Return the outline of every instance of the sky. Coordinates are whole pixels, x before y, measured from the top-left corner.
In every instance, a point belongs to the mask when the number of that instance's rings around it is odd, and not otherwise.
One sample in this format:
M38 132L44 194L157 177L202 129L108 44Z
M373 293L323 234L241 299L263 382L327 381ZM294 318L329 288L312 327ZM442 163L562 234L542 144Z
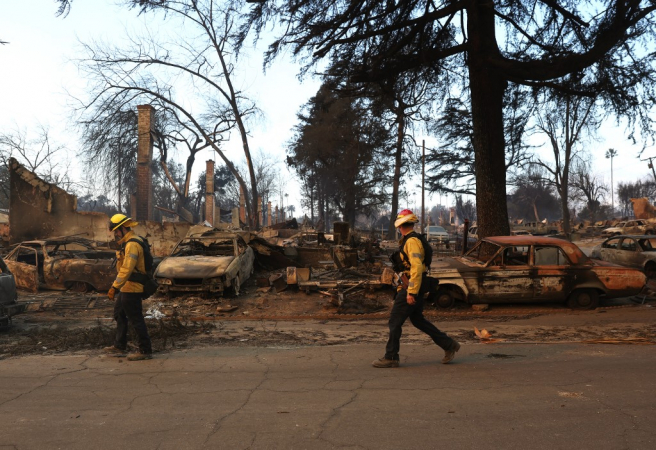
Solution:
M68 17L55 17L57 6L53 0L0 0L0 39L10 43L0 46L0 132L8 132L18 128L27 130L29 135L40 125L48 127L53 138L70 149L71 160L81 148L71 122L70 94L85 96L86 81L79 73L73 60L79 52L79 40L86 42L100 38L119 43L127 30L135 30L145 26L154 29L161 25L148 16L141 16L112 0L75 0ZM296 206L296 212L300 211L300 187L293 172L288 171L284 163L287 141L291 138L298 111L319 88L319 80L310 78L298 81L299 66L284 57L276 60L266 74L262 73L262 46L240 60L241 75L239 82L250 98L256 101L264 113L263 119L251 126L251 148L254 153L262 152L277 160L285 182L284 191L289 194L287 202ZM643 144L634 145L626 139L626 131L607 122L600 132L598 141L586 144L593 157L592 170L610 184L611 165L604 155L608 148L615 148L619 154L614 160L613 169L614 182L633 181L652 175L646 164L636 158ZM405 181L407 189L414 192L406 206L418 208L421 204L419 184L420 176ZM234 139L226 146L229 157L236 161L244 160L240 140ZM448 205L453 201L452 197L435 194L426 198L427 207L440 203ZM208 151L198 155L195 175L205 169L205 159L220 159ZM74 163L71 167L73 178L83 178L82 169ZM427 147L436 147L439 143L430 138L426 138ZM642 156L656 156L656 149L648 148ZM537 152L548 158L549 150L547 146ZM178 162L183 162L183 155L179 155ZM415 136L419 143L423 136Z
M103 38L115 43L123 39L126 30L133 30L146 26L154 30L161 24L152 23L152 19L116 4L111 0L75 0L68 17L55 17L57 6L53 0L8 1L0 0L0 40L10 42L0 47L0 132L11 132L17 127L33 135L39 125L48 127L54 140L69 147L72 160L81 147L72 125L71 106L71 95L84 96L87 81L79 74L74 60L79 51L79 41L87 42ZM277 164L285 181L284 192L290 194L284 204L295 204L296 210L300 210L300 185L284 163L287 141L291 138L298 111L319 89L319 79L308 78L298 81L298 66L286 60L277 60L264 74L262 68L262 50L250 51L250 57L240 59L239 66L242 75L233 81L263 110L263 117L251 126L250 147L254 157L261 152L270 156ZM212 159L222 165L219 156L208 150L197 155L193 179L205 169L205 160ZM234 162L244 161L240 139L233 139L225 146L228 157ZM73 164L74 177L83 178L82 169ZM176 161L184 162L184 154L180 153Z

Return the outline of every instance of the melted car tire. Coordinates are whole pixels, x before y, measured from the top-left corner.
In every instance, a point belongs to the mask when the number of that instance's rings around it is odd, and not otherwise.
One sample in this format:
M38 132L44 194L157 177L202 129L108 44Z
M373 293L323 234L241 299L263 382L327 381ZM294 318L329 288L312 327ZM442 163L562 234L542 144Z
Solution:
M85 293L90 291L93 289L88 283L81 281L75 281L70 284L70 290L77 293Z
M648 279L652 279L656 278L656 263L650 262L645 267L645 275L646 275Z
M588 310L594 309L598 306L599 302L599 295L597 291L593 289L580 289L572 292L569 297L567 303L568 307L573 309Z
M455 303L455 298L452 291L444 288L440 288L437 292L435 298L435 304L438 308L443 309L447 309L453 307Z

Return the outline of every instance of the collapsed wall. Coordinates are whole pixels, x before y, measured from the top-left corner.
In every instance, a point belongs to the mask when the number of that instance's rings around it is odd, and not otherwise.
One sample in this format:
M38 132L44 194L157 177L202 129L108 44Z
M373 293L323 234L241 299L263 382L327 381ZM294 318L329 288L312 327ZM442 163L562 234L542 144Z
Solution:
M47 237L64 236L79 236L94 240L107 242L110 237L107 228L108 218L104 213L84 212L77 212L77 197L52 184L45 182L11 157L9 162L10 176L10 193L9 240L11 245L27 240L42 239Z
M46 182L12 158L9 163L10 171L10 194L9 239L10 245L24 241L69 236L78 236L100 242L108 243L114 241L113 234L108 231L109 216L101 212L77 212L77 197L52 184ZM143 221L135 229L136 234L146 237L150 242L154 256L167 256L178 241L186 235L191 225L187 223Z

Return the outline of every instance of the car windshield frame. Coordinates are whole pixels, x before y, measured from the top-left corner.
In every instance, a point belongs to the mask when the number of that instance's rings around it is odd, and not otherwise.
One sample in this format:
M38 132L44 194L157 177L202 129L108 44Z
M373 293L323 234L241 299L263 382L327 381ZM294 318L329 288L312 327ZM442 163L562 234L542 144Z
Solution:
M497 254L502 251L504 247L498 244L484 240L481 240L476 243L463 257L468 259L480 265L485 266L494 260ZM484 250L485 255L480 255L480 250ZM486 257L488 253L490 256Z
M191 237L187 237L178 242L171 252L169 256L174 257L197 256L208 256L213 257L230 256L235 257L244 252L240 252L240 247L238 243L238 239L234 237L200 236L195 236ZM232 247L231 254L204 254L204 255L196 253L182 254L181 247L194 243L194 242L198 243L209 249L212 244L223 246L227 246L228 242ZM206 245L201 241L208 241L208 245ZM226 253L229 250L225 249Z

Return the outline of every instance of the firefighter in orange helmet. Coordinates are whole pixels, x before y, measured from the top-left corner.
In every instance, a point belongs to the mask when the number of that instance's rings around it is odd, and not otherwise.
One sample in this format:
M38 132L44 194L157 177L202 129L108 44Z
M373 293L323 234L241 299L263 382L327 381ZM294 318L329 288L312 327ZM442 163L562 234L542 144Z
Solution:
M384 357L373 362L373 366L379 368L390 368L399 367L399 358L400 340L402 333L402 327L406 319L410 319L411 323L419 330L429 335L436 344L443 349L445 353L441 363L446 364L453 360L455 354L460 348L460 344L438 329L424 317L423 312L424 294L429 292L429 283L426 274L427 266L431 263L425 259L430 247L424 237L414 231L414 227L418 220L417 216L410 210L406 209L399 213L395 222L395 227L399 229L402 235L399 252L403 268L403 278L407 279L407 285L399 285L389 320L390 333Z

